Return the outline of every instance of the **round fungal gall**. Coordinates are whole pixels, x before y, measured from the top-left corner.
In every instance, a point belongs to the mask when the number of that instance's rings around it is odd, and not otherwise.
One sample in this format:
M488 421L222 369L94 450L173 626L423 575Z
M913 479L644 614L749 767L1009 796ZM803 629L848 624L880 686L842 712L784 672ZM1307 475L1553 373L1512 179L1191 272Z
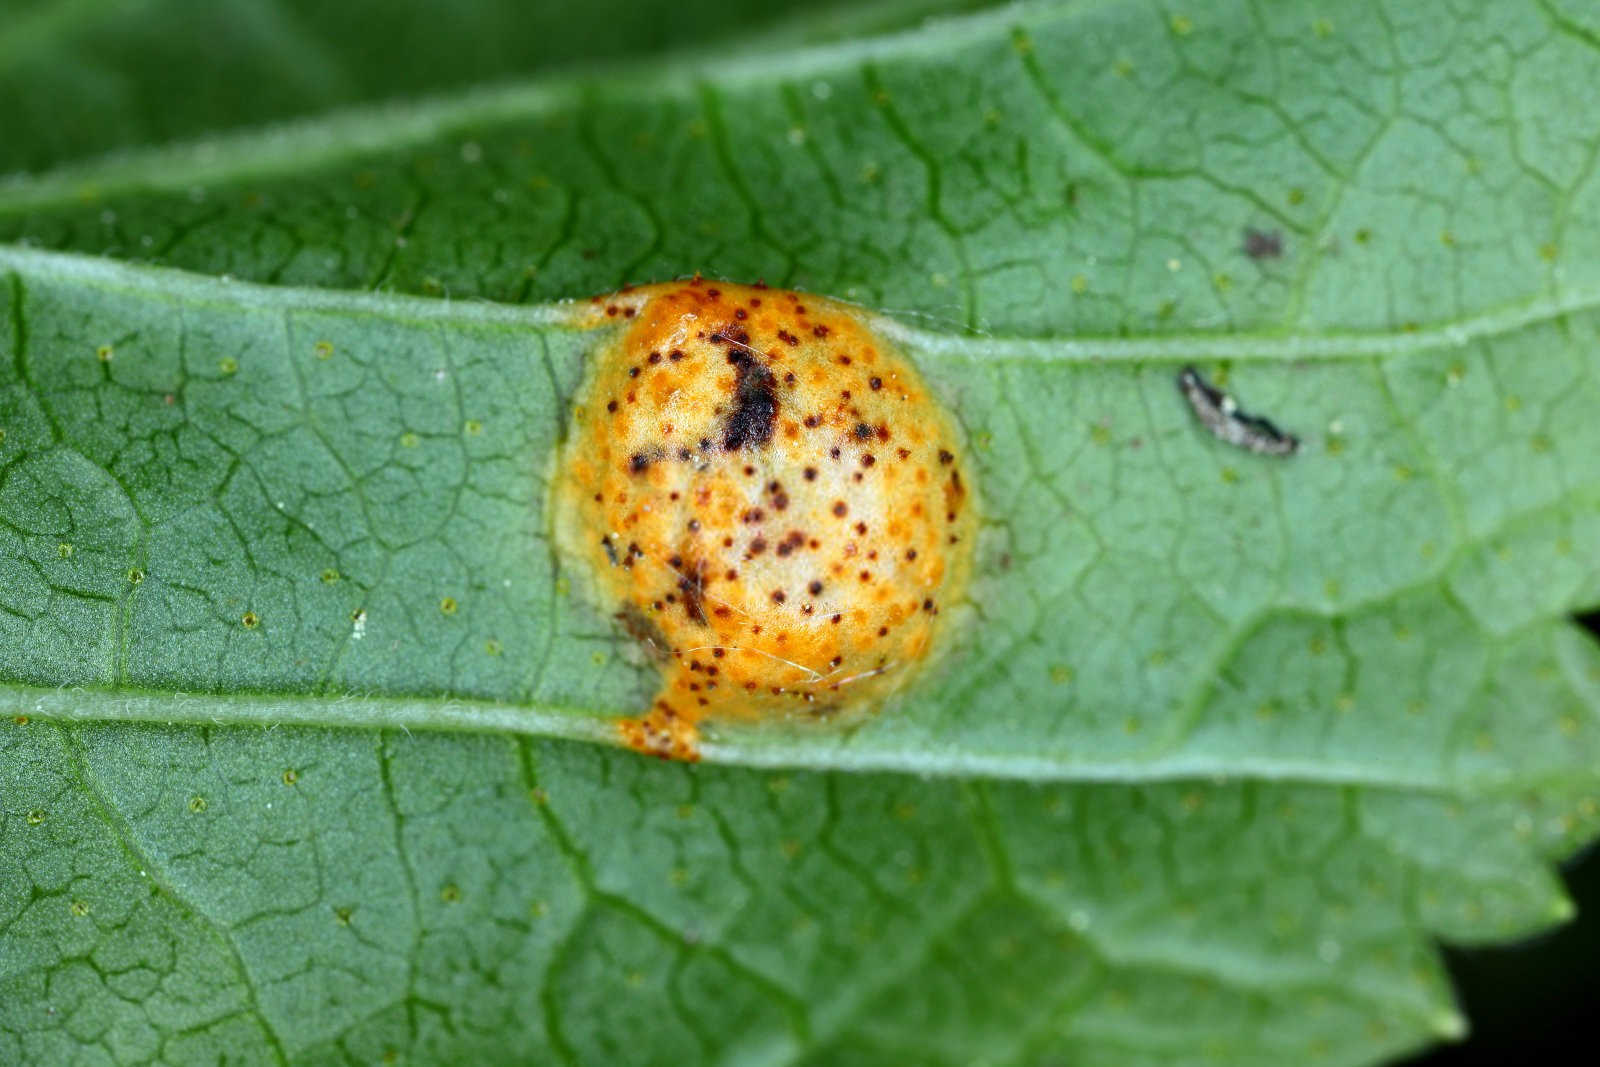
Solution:
M833 715L872 707L911 678L938 648L949 605L962 597L970 570L975 524L971 479L952 420L908 361L874 333L854 308L812 295L698 280L633 289L592 303L592 323L617 328L593 356L552 481L555 540L590 575L597 600L660 666L663 680L649 708L619 727L627 746L668 758L695 759L701 722Z

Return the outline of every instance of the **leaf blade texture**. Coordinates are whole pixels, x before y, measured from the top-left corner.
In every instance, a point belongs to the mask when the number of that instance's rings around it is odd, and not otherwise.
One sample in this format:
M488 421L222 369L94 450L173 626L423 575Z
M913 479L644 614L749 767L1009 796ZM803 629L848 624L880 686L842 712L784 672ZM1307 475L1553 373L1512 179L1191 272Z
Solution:
M727 53L439 98L412 112L372 108L85 161L42 139L16 158L61 163L0 186L0 694L0 1060L305 1062L502 1057L537 1062L1370 1063L1462 1030L1431 940L1478 943L1537 931L1571 912L1551 867L1595 834L1600 657L1566 616L1597 601L1594 139L1559 107L1596 73L1582 12L1480 5L1466 16L1348 4L1175 13L1111 2L977 11L868 36L802 47L783 37ZM607 618L574 594L544 536L543 473L592 338L565 325L558 300L692 271L826 291L864 304L952 404L968 436L986 518L968 624L939 677L857 730L722 729L699 769L655 765L595 743L650 690ZM1303 442L1289 462L1231 450L1195 423L1174 382L1190 361Z

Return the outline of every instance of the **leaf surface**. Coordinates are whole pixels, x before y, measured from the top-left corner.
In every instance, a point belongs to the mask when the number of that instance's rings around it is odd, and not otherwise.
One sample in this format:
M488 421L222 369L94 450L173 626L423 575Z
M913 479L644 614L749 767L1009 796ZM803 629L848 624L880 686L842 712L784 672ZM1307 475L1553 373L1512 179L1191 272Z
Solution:
M0 730L0 1059L166 1062L504 1058L588 1062L1366 1063L1460 1030L1430 940L1484 941L1537 930L1570 910L1548 866L1593 835L1600 787L1600 655L1565 615L1600 600L1596 219L1592 131L1559 106L1596 76L1592 33L1555 6L1451 14L1345 5L1173 14L1121 3L997 10L858 41L518 87L66 167L0 187L0 657L8 724ZM967 622L939 673L858 729L722 728L698 768L659 766L596 744L651 688L609 620L576 595L546 539L544 472L594 335L571 329L555 300L696 270L833 292L870 307L960 416L986 518ZM1192 361L1304 441L1290 461L1251 456L1206 436L1173 384Z

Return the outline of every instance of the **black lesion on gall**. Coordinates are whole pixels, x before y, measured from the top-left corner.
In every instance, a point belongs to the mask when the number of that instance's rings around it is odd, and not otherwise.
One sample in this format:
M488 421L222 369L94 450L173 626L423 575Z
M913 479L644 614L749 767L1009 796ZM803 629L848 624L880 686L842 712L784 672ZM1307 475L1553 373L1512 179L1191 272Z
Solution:
M733 410L727 417L721 446L728 451L763 445L770 441L778 414L777 382L771 371L743 347L735 347L727 356L727 362L736 369ZM733 331L719 331L711 336L714 341L725 341L737 346L747 346L748 339L741 329L736 337Z

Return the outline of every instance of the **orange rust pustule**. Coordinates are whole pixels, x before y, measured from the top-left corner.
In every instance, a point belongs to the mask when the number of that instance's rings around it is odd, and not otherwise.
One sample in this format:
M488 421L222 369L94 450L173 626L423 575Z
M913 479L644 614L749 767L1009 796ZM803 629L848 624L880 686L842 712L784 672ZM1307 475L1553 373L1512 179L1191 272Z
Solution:
M952 421L908 361L873 333L852 308L814 295L697 280L633 289L592 303L591 321L626 323L594 356L553 481L557 541L592 572L600 600L662 664L662 684L647 713L619 724L625 745L670 759L698 758L698 723L711 719L830 714L871 705L905 682L936 647L944 607L961 596L969 573L975 526L970 478Z

